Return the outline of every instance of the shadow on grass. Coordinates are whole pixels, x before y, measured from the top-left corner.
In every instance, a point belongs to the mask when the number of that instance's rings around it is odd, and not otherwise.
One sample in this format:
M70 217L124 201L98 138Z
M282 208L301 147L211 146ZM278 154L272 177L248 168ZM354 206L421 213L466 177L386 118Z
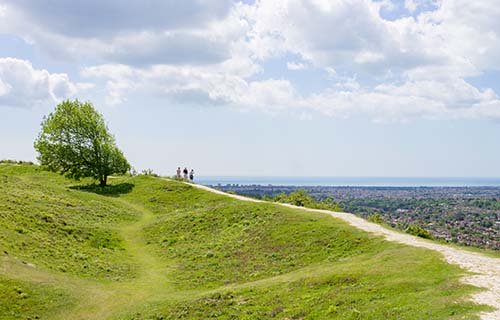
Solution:
M84 185L70 186L70 189L88 192L94 193L106 196L117 197L122 194L126 194L131 192L136 185L129 183L121 183L114 185L109 185L102 187L97 184Z

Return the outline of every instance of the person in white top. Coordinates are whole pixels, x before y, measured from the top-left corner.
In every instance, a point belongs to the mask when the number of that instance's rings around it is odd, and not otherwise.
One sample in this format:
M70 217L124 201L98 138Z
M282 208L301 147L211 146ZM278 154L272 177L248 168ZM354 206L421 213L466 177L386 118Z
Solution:
M193 181L194 179L194 169L191 169L189 177L190 181Z
M176 172L176 177L179 181L181 178L181 169L179 166Z

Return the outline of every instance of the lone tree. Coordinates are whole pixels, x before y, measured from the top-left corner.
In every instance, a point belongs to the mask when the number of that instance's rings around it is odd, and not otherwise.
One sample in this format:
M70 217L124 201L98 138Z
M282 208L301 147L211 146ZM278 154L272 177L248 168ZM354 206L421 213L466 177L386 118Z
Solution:
M79 179L83 177L91 177L99 181L101 186L106 186L108 176L112 174L124 174L130 169L130 165L122 153L115 144L114 138L109 132L102 115L98 113L90 102L83 103L77 100L73 101L67 100L56 106L55 111L43 119L41 132L33 144L39 154L38 159L42 165L52 171L61 173L70 178Z

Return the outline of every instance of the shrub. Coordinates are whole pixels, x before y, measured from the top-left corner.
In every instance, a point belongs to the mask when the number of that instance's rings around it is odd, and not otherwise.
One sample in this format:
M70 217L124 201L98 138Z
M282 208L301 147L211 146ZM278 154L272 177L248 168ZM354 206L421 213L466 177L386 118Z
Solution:
M142 170L141 175L150 176L158 177L159 175L155 173L154 172L153 170L148 168L149 169L146 169Z
M290 193L291 194L280 193L274 197L273 201L282 203L286 203L291 204L296 206L305 207L316 209L330 210L335 211L341 211L342 209L339 204L332 199L331 198L327 198L321 201L317 200L310 195L303 188L298 190Z
M383 218L380 214L376 213L371 215L370 215L368 219L369 221L374 223L381 224L385 222Z
M298 206L303 207L307 206L310 207L312 203L316 202L313 199L305 190L301 189L300 189L289 194L288 196L287 203Z
M128 172L129 175L133 177L138 175L138 174L137 170L133 167L131 167Z
M31 161L14 160L8 159L2 159L4 160L0 160L0 164L11 164L28 165L33 165L35 164Z
M422 238L429 239L433 239L433 237L431 233L423 228L421 226L412 224L413 225L409 225L405 230L405 232Z

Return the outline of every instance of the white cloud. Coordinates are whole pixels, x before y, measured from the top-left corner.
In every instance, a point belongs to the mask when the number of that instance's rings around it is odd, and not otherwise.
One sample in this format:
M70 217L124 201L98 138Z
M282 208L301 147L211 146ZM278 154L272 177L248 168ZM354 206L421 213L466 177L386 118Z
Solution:
M290 70L303 70L307 68L305 64L298 62L287 62L287 68Z
M438 6L436 0L408 0L399 4L415 15L388 20L381 17L381 10L395 5L392 1L353 0L261 0L249 5L238 2L199 1L191 0L180 3L172 1L157 2L164 10L153 10L142 2L90 1L72 6L61 0L57 0L50 12L35 1L15 1L5 1L7 14L0 28L20 35L51 55L94 62L82 70L82 76L104 82L108 91L107 103L119 105L135 92L155 93L184 104L223 104L246 110L251 109L308 112L312 110L333 116L368 115L378 120L389 119L452 117L498 117L498 96L492 89L475 87L466 80L471 76L480 77L485 71L500 70L500 18L500 10L493 0L441 0ZM308 69L319 74L318 82L330 86L328 90L300 95L302 83L289 73L281 75L265 70L267 61L272 60L286 66L290 70ZM92 25L85 29L88 18L82 12L97 12ZM14 90L10 83L3 80L0 84L0 93ZM114 11L117 15L117 22L106 18ZM58 95L64 92L64 85L53 90ZM53 19L56 14L63 19ZM175 11L165 10L173 6Z
M177 100L182 98L183 103L227 105L246 110L257 109L269 111L282 110L293 106L289 103L295 98L294 89L289 81L271 79L259 81L248 81L237 75L228 74L218 67L168 66L154 66L146 69L134 68L123 65L103 65L83 69L81 74L85 77L106 80L108 91L107 102L113 104L122 102L129 93L135 90L163 95L164 97Z
M431 119L444 118L467 118L500 117L500 101L494 92L488 89L480 91L464 81L454 82L435 82L420 81L416 82L409 82L398 85L381 85L372 90L360 87L347 90L332 88L322 93L309 97L305 103L315 110L326 115L339 117L362 116L368 116L379 122L404 121L422 117Z
M145 2L137 0L124 2L115 0L95 1L91 0L70 4L66 1L60 0L52 1L50 7L38 1L23 0L17 1L4 0L7 17L0 22L0 32L14 33L42 49L42 51L55 59L76 60L80 59L104 62L146 66L154 64L206 64L217 63L229 58L233 42L238 41L245 31L245 26L235 14L236 10L230 10L233 6L230 0L210 0L206 1L188 0L180 2L172 0L161 1L157 0Z
M88 88L88 84L80 84L71 82L66 74L49 73L47 70L34 69L30 62L13 58L0 58L0 107L29 107L36 106L41 104L58 102L60 100L74 95L81 90Z
M419 117L471 117L497 114L493 110L497 104L496 94L490 89L479 89L466 82L467 77L480 75L484 70L497 67L500 53L500 41L496 41L500 30L500 11L492 0L483 0L475 2L443 0L439 7L434 0L406 1L406 7L411 11L422 10L417 17L407 17L389 21L381 17L380 10L387 3L364 0L331 1L323 0L305 1L293 0L259 1L253 13L255 26L251 44L259 58L275 57L289 53L296 54L313 65L326 70L329 78L336 81L331 89L303 99L301 105L310 106L328 115L368 114L382 119L385 114L389 119ZM342 74L353 75L361 81L352 82L350 76L338 76ZM272 45L273 50L259 48L263 45ZM486 104L491 112L483 112Z
M493 69L500 70L500 62L498 58L500 54L500 8L495 0L480 0L474 1L456 0L454 1L442 1L440 8L433 12L425 14L422 19L425 23L429 24L433 23L433 28L429 30L438 35L441 40L440 46L444 46L448 54L452 56L458 56L468 60L480 69ZM436 48L440 43L435 43Z
M373 88L361 85L353 78L345 78L337 77L337 81L327 90L316 94L300 95L289 81L272 79L248 81L241 77L218 72L217 68L157 66L145 70L119 65L103 65L82 70L83 76L107 79L110 103L123 101L123 96L137 90L196 105L200 105L208 103L216 105L226 105L243 110L259 110L272 113L281 112L296 114L302 114L312 110L328 116L338 117L367 116L379 122L398 121L405 121L417 118L467 118L500 117L500 101L492 89L479 90L462 79L449 78L436 80L416 79L409 79L401 83L380 84Z
M404 3L405 8L412 13L416 11L417 7L417 5L414 0L405 0Z
M272 43L275 50L294 52L316 65L333 67L346 62L352 58L352 52L366 49L364 44L372 44L375 52L379 43L383 40L383 30L384 26L377 17L377 13L367 1L308 1L288 0L260 1L255 10L255 34L254 38L255 46L265 43Z
M0 97L3 96L7 95L11 90L12 88L11 86L3 82L1 78L0 79Z
M359 64L375 63L383 60L384 59L384 55L380 53L369 51L362 51L355 56L354 61Z

